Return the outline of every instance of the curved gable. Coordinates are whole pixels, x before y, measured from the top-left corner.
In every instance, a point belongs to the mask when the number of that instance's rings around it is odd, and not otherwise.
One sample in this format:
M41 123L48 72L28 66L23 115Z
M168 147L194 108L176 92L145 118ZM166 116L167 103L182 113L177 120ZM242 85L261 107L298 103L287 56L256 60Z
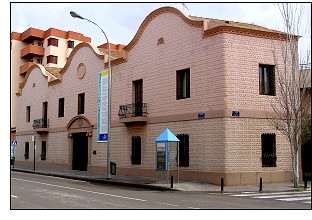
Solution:
M96 47L91 45L90 43L89 43L84 42L80 43L74 48L70 54L66 63L62 70L59 72L60 76L64 74L66 72L70 65L73 59L73 58L78 51L82 48L87 47L91 48L94 53L98 58L103 59L104 59L104 54L101 53Z
M150 22L154 19L160 15L167 13L171 13L176 15L181 18L184 22L191 26L198 27L203 27L203 20L193 19L190 18L181 11L175 8L171 7L162 7L150 13L145 19L140 26L136 34L129 44L123 49L128 52L137 44L141 37L144 31Z
M38 64L33 64L27 71L22 83L20 83L19 88L19 92L18 90L17 94L19 97L22 93L22 91L26 84L31 73L34 69L38 68L44 77L47 79L48 83L53 81L55 80L59 80L55 76L47 71L42 65Z

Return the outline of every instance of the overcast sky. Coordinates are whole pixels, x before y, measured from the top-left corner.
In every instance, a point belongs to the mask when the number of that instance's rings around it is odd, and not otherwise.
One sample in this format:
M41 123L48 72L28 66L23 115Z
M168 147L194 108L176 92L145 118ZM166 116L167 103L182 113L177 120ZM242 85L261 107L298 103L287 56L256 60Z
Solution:
M84 17L97 23L106 33L111 43L127 45L133 38L144 19L153 11L164 6L170 6L175 7L191 15L202 17L221 19L258 25L272 29L284 30L279 10L276 4L269 3L185 3L187 8L183 7L181 3L106 3L25 3L11 3L11 31L22 32L31 27L46 30L52 27L66 31L70 30L81 33L92 38L92 43L98 46L106 42L105 38L99 28L85 20L75 19L70 16L69 12L74 11ZM309 23L308 33L304 31L308 19L304 18L302 23L303 27L301 35L303 36L301 41L305 48L310 45L311 39L311 23ZM306 18L311 10L311 5L306 3L304 14ZM310 12L309 17L311 18Z

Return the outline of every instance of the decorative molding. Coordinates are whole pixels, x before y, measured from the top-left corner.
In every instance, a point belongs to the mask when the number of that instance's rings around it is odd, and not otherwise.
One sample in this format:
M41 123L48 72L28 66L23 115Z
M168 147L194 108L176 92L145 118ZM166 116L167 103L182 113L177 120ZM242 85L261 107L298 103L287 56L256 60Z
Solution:
M224 33L240 35L253 37L270 39L277 40L286 40L286 35L281 33L265 31L248 29L239 27L227 26L219 26L214 28L206 30L203 33L203 37L201 38L207 38L215 35Z
M159 38L157 42L157 46L161 44L164 44L165 42L163 37Z
M81 79L85 76L86 71L86 67L84 63L80 63L77 68L77 76L80 80Z

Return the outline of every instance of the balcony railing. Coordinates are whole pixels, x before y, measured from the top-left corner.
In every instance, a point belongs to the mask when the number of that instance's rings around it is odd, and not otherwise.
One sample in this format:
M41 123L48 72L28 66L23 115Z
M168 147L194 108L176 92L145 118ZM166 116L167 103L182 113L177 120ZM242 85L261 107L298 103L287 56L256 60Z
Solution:
M125 118L137 117L144 116L146 117L148 113L147 108L147 103L131 103L133 104L121 105L119 106L119 110L118 115L120 119Z
M40 118L42 119L35 119L33 122L33 129L38 129L38 131L42 130L42 131L49 127L49 120L45 118Z

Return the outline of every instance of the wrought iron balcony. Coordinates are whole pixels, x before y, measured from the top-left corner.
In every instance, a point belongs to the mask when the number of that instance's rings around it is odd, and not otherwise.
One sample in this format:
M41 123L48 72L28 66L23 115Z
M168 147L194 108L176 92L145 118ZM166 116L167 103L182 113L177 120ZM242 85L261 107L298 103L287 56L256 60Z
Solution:
M146 124L147 120L147 113L148 115L147 107L147 103L131 103L133 104L121 105L119 106L119 110L118 114L120 121L121 122L126 123L126 126L130 126L134 123L140 124Z
M39 119L35 119L33 122L33 128L38 134L47 133L48 133L49 124L49 120L46 118L43 118Z

